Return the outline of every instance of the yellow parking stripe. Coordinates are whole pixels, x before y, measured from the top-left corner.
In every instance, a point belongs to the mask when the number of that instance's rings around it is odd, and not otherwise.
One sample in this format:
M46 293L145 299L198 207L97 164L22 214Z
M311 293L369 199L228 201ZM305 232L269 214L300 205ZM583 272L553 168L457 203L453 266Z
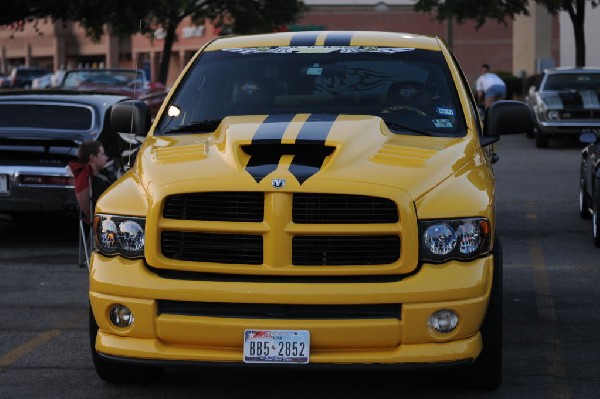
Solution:
M568 384L568 374L565 364L563 355L562 344L556 329L557 320L552 293L550 287L541 244L538 238L534 237L530 242L530 257L533 270L533 281L538 317L541 322L540 335L544 353L545 363L545 370L549 378L550 382L543 397L552 399L553 398L567 399L572 397ZM530 223L537 227L537 215L533 213L528 213L526 217Z
M8 367L29 353L53 339L59 336L64 330L68 329L78 322L80 322L83 318L82 314L68 320L56 329L47 330L39 334L32 339L19 346L6 354L0 357L0 368Z

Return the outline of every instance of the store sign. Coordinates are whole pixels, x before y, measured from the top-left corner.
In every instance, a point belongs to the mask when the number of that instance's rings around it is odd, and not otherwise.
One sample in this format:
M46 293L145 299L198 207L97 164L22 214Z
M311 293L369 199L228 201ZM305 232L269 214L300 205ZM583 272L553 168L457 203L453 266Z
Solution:
M205 32L204 26L191 26L189 27L184 27L182 30L182 37L185 38L189 38L200 37L204 36L204 32Z

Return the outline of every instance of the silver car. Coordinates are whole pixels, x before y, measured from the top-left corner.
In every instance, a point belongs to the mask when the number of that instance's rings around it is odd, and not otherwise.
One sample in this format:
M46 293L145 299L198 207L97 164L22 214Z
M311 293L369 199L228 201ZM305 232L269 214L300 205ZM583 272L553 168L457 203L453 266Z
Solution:
M535 84L530 87L526 100L535 117L535 126L533 134L538 148L544 148L548 146L550 138L570 135L577 138L584 130L600 128L600 69L590 68L557 68L547 70L539 76Z
M41 212L63 213L69 215L76 215L77 207L75 198L73 180L67 167L69 161L76 159L79 145L86 140L99 140L103 142L106 154L120 165L120 157L127 145L107 124L107 114L113 104L126 100L124 96L85 93L79 94L54 92L46 93L25 92L0 94L0 213L9 214L15 219L22 217L35 217ZM113 160L113 170L118 167Z

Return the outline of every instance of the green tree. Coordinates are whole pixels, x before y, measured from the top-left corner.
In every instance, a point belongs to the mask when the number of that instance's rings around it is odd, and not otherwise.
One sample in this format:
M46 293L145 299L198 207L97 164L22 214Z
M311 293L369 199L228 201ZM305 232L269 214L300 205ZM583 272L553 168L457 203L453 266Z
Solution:
M104 25L108 24L115 33L127 35L138 32L150 34L158 27L163 27L165 34L161 63L158 80L165 83L168 75L168 69L177 27L184 18L190 17L194 23L203 24L205 19L211 19L223 32L235 34L263 33L277 30L283 25L293 22L307 9L302 0L120 0L3 0L3 11L0 16L0 24L10 24L21 21L39 18L50 18L81 23L90 37L97 39L104 33Z
M477 27L482 26L488 18L504 23L506 18L512 18L520 14L529 15L527 8L530 2L529 0L505 0L501 1L491 0L417 0L414 6L416 11L436 13L438 19L443 20L454 17L459 22L469 19L477 22ZM598 6L598 0L532 0L545 7L549 12L554 15L561 11L567 11L573 25L576 53L576 66L585 66L586 48L584 29L586 2L593 7Z

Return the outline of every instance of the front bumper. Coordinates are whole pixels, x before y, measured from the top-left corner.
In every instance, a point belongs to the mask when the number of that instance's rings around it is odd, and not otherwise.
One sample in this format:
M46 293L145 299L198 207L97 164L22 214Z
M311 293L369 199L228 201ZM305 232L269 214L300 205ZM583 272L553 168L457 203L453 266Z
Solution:
M108 258L95 253L92 258L90 281L90 303L99 328L95 349L101 354L122 359L143 360L158 364L178 362L210 362L241 363L244 329L310 330L310 362L316 364L429 364L470 361L478 356L482 347L481 336L478 331L485 314L491 286L493 261L492 256L469 262L452 262L442 265L423 265L419 272L398 281L370 283L270 283L174 280L162 278L150 272L142 260L128 260L118 257ZM311 305L400 304L402 313L397 318L305 319L220 317L183 314L159 314L158 300L193 302L256 304L307 304ZM452 309L460 316L458 327L449 334L440 334L429 328L427 322L429 315L438 309ZM114 327L108 319L109 307L116 303L124 304L133 311L134 323L126 328Z
M7 184L6 192L0 192L0 212L12 213L23 212L62 212L75 214L78 208L73 185L27 184L20 182L19 176L23 175L38 176L44 176L66 178L67 176L64 167L57 168L51 167L36 167L26 168L0 167L0 174Z
M600 121L576 121L554 122L543 121L538 123L540 133L545 135L560 136L565 136L572 135L576 136L580 135L583 131L593 129L600 129Z

